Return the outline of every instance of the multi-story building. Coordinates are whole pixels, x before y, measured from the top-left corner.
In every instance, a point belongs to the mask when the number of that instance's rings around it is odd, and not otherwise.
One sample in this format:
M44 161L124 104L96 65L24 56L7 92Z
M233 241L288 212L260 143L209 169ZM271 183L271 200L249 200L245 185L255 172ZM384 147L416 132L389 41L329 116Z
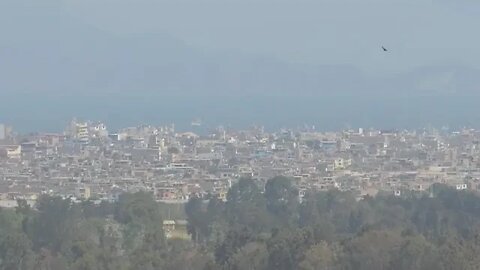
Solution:
M88 144L90 139L89 132L89 127L88 122L78 122L75 118L70 124L68 128L66 134L74 140L83 144Z

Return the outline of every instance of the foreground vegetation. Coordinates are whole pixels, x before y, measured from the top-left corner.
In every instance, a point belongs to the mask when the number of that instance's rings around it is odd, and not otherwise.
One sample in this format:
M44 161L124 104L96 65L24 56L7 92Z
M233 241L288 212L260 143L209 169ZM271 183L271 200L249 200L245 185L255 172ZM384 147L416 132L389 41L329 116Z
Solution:
M162 229L162 221L165 216L165 205L157 204L148 193L123 194L116 203L103 203L96 205L89 201L78 204L55 197L42 196L33 210L23 201L16 209L0 209L0 269L87 269L91 270L112 269L238 269L281 269L343 269L347 270L406 269L480 269L480 213L480 197L472 193L451 189L437 184L429 194L410 194L402 198L383 195L358 201L352 193L335 191L310 193L301 200L288 178L278 177L268 181L264 190L248 179L242 179L232 187L225 202L213 198L209 200L193 198L184 206L192 241L167 239Z

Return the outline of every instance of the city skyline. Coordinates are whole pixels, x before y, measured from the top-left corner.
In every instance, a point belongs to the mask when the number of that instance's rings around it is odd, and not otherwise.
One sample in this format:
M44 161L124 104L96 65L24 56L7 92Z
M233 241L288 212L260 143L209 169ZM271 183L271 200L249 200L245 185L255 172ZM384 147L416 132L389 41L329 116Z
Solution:
M0 0L0 269L14 270L329 270L480 270L480 49L480 36L476 34L480 25L480 0Z

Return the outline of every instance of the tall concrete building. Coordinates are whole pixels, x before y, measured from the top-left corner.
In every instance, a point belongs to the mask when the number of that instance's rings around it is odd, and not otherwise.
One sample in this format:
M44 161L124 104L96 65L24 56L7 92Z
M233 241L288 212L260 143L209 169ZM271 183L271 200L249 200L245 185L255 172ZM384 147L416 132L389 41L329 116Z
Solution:
M89 142L89 131L88 124L86 123L76 123L76 129L75 138L80 142L86 144Z
M77 141L84 144L88 144L89 140L89 126L87 122L79 122L75 119L73 119L70 124L70 125L67 129L66 133L72 138Z

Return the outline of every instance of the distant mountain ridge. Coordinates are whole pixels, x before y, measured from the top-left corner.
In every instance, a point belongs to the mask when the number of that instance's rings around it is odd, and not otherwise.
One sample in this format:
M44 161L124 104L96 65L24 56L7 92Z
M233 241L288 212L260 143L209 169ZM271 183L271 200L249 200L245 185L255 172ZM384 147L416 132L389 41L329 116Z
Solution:
M424 67L387 77L370 77L355 67L347 66L316 66L287 63L269 58L243 54L208 51L192 48L183 42L169 35L141 35L121 37L104 32L71 18L54 13L47 17L29 19L39 23L30 25L21 18L11 19L10 23L16 23L16 31L7 31L7 26L0 27L6 33L0 37L0 87L2 94L20 92L53 94L119 94L129 92L149 94L182 95L221 95L225 96L248 95L282 96L297 95L311 96L332 95L392 95L396 94L421 95L456 94L479 95L480 71L466 66Z

